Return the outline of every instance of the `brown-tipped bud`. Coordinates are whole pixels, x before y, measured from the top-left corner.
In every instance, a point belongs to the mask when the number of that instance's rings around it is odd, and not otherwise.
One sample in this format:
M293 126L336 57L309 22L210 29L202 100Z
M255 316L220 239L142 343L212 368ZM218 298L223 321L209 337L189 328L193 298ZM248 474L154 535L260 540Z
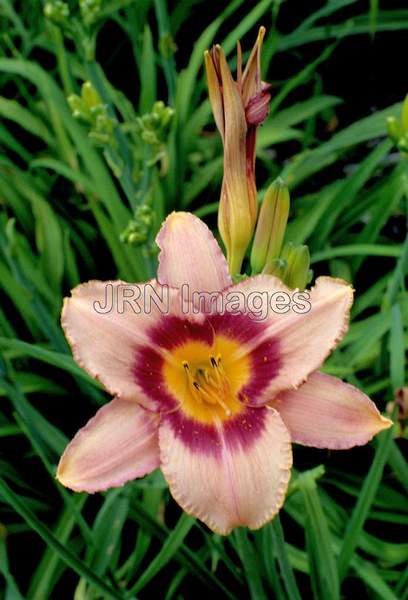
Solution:
M232 275L236 275L240 272L243 259L254 232L258 208L255 178L255 156L256 128L267 116L270 97L268 90L270 86L262 82L260 71L260 53L265 30L262 26L244 71L242 71L240 46L238 44L238 70L237 81L234 80L221 47L215 46L204 54L210 100L216 123L222 137L224 148L224 171L218 218L219 231L226 248L229 267Z

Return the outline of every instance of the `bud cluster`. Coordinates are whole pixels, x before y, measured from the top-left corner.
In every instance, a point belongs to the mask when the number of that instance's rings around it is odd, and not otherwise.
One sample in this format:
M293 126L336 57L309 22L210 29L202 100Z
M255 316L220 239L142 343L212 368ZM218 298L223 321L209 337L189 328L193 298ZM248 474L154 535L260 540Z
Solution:
M147 144L153 146L160 146L164 143L166 134L174 114L174 110L170 107L166 106L163 101L157 101L153 106L152 111L141 116L136 119L136 130L141 139Z
M89 136L101 145L115 145L115 140L113 134L116 124L116 120L109 115L106 104L103 103L97 91L89 81L85 81L81 88L81 96L74 94L70 95L67 100L74 117L86 123L90 126L90 131Z
M142 204L136 209L134 217L128 224L126 228L121 234L120 238L123 243L127 243L131 245L138 246L145 244L149 236L153 222L154 214L151 208L147 203Z
M97 18L102 7L102 0L79 0L80 13L84 23L87 25L94 23Z
M70 11L68 3L61 0L52 0L47 2L44 6L44 16L56 24L61 25L66 25L70 16Z
M76 15L80 20L87 27L95 23L98 17L102 7L102 0L79 0L77 8L73 7L73 15L70 10L69 3L62 0L48 0L44 6L44 16L52 21L56 24L69 28L70 20L75 19Z

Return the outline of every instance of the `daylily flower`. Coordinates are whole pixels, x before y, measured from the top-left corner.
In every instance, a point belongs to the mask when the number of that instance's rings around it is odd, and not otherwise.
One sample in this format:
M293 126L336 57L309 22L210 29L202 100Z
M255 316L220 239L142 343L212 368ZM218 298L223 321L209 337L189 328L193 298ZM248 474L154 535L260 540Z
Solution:
M202 221L189 213L173 213L168 217L158 235L157 242L161 250L157 279L138 286L142 291L150 284L158 291L169 285L169 311L160 311L153 302L151 312L135 311L125 302L123 312L113 311L97 312L95 302L104 303L106 282L117 288L124 282L91 281L75 288L63 305L62 324L78 364L100 381L115 398L101 409L74 438L65 451L58 466L57 477L62 484L76 491L96 492L120 485L160 467L175 499L185 511L199 518L215 532L227 535L236 526L260 527L274 516L283 504L292 466L291 442L322 448L345 449L367 443L375 434L391 425L391 421L381 416L372 401L356 388L317 370L346 331L352 299L352 288L342 280L320 276L310 294L311 310L307 313L270 314L264 321L255 320L250 310L218 312L214 310L180 310L180 287L187 283L191 291L218 291L221 298L233 292L249 299L251 293L291 292L275 276L257 275L233 286L225 259L213 235Z
M234 81L222 48L217 45L205 53L205 61L210 99L216 123L222 138L224 147L224 172L218 217L218 227L227 251L228 264L232 275L238 274L247 248L254 232L258 208L255 178L255 148L257 128L267 117L270 97L269 91L270 85L261 81L260 64L260 55L265 29L261 26L256 42L243 72L240 46L238 43L237 70L237 81Z

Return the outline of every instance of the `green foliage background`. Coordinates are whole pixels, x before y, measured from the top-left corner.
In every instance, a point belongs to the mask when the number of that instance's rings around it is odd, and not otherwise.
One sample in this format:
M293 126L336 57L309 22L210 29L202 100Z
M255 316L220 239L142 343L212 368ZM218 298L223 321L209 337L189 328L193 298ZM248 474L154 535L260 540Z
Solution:
M342 45L359 36L373 37L408 31L408 8L382 8L377 1L331 0L298 22L294 16L290 30L281 28L280 10L295 0L221 3L215 18L198 30L194 20L194 47L183 48L183 31L187 31L194 11L206 9L202 0L185 0L167 5L165 0L73 0L68 3L0 0L0 285L2 296L0 319L0 566L5 599L10 599L162 597L168 600L201 592L221 598L319 598L333 600L343 597L398 599L408 598L408 545L406 541L408 468L403 456L405 431L398 425L377 437L367 448L334 455L300 448L295 451L295 469L282 515L256 533L239 530L222 539L177 509L159 472L95 497L69 493L54 480L56 462L69 439L108 397L74 362L58 323L63 296L81 280L111 278L140 282L155 274L156 253L153 240L163 218L173 209L192 210L214 226L222 167L222 148L212 120L202 65L204 51L215 41L222 43L233 65L236 40L243 37L249 49L262 22L268 29L263 62L264 79L274 83L270 117L259 133L258 150L260 189L280 174L290 186L293 203L287 239L310 245L313 270L352 280L357 292L349 333L325 366L326 371L341 377L373 396L382 411L405 383L408 301L404 286L408 263L408 242L394 233L390 223L405 223L408 194L408 163L386 137L386 117L401 115L401 101L336 129L336 112L343 99L327 94L320 70ZM130 98L109 80L117 47L105 48L111 32L115 43L123 39L132 56L122 76L124 90L133 90ZM274 62L294 53L303 57L303 68L284 80L274 81ZM91 81L103 105L90 116L71 95L79 95L83 81ZM323 42L324 50L310 60L310 47Z

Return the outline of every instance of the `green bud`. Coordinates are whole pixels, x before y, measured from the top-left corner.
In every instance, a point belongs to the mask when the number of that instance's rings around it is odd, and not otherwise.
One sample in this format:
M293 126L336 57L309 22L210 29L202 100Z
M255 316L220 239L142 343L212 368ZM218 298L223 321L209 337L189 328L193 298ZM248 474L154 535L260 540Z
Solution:
M177 50L177 46L174 41L173 37L169 34L166 34L160 38L159 43L159 50L161 55L166 59L170 59Z
M136 211L135 217L137 221L146 227L149 228L151 227L153 220L153 211L152 209L149 205L145 204L141 204Z
M279 257L285 261L287 265L287 269L288 269L290 264L291 264L295 257L296 252L296 248L295 244L291 241L290 241L286 243L281 252L281 257Z
M154 113L161 114L165 108L165 105L163 101L159 100L155 102L153 106L152 113Z
M90 110L91 109L97 107L103 103L98 93L90 81L87 81L82 84L81 91L81 95L84 102Z
M89 121L91 117L88 107L85 104L82 98L75 94L71 94L67 99L67 102L74 117L74 118Z
M251 265L253 273L266 272L270 272L273 266L273 261L278 258L280 253L286 228L289 213L290 199L288 189L281 178L277 178L270 186L265 193L260 211L251 254Z
M147 239L147 235L143 232L134 232L129 235L128 240L127 240L129 244L134 245L140 245L144 243Z
M291 241L283 247L281 258L287 261L287 268L285 272L284 279L289 288L293 289L297 288L303 290L306 286L309 280L310 256L308 247L304 245L295 246Z
M161 125L162 129L163 129L167 128L171 121L174 115L175 111L170 107L166 107L161 116Z
M52 19L53 17L54 10L54 6L51 2L47 2L45 5L43 10L44 14L45 17L48 18Z
M89 25L96 19L99 12L101 8L101 0L79 0L79 5L81 14L85 23Z
M100 133L107 134L105 135L111 136L114 130L115 125L115 121L105 111L102 113L97 115L95 123L95 130Z
M408 134L408 93L403 103L402 114L402 119L401 117L402 122L402 126L404 133Z
M148 144L151 145L156 145L160 142L159 141L155 132L150 130L144 130L141 134L142 139Z
M281 258L275 258L264 268L263 273L275 276L284 281L286 271L288 266L286 260Z
M408 132L406 135L402 136L399 140L397 145L399 150L404 153L408 152Z
M148 240L150 229L150 224L143 223L139 217L140 213L145 213L148 208L146 205L142 205L137 209L136 213L135 218L130 221L125 229L120 236L120 240L124 243L126 243L137 246L144 244Z
M387 129L388 135L395 144L398 144L399 140L403 133L402 126L401 122L395 117L392 116L387 118Z
M69 7L67 3L60 0L54 0L54 1L46 3L44 7L44 16L49 19L56 23L61 24L66 21L70 14Z

